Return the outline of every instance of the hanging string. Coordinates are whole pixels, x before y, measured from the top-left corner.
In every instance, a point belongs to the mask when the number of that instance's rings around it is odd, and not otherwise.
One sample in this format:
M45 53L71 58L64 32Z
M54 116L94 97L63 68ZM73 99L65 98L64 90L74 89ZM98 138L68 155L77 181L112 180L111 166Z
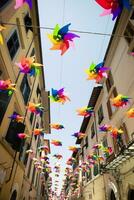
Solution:
M121 34L117 35L119 34L109 33L105 33L97 32L87 31L75 30L71 29L70 32L76 32L74 33L84 34L95 35L106 36L110 37L112 36L121 38L123 37L128 38L132 38L133 40L134 36L122 35L124 34L120 35ZM16 26L26 27L30 27L40 29L50 30L54 30L54 28L50 27L40 26L30 25L32 26L21 24L19 24L19 25L15 23L3 22L1 20L1 24L3 25Z

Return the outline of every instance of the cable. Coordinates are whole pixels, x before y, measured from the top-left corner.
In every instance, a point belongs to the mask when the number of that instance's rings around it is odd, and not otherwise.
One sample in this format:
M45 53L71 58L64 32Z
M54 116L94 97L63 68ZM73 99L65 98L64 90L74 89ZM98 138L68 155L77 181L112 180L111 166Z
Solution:
M69 31L74 32L82 34L96 35L105 36L111 37L112 36L121 38L123 37L128 38L132 38L133 40L134 36L121 35L110 33L106 33L96 32L88 31L74 30L73 29ZM36 26L34 25L30 26L22 24L19 24L19 25L15 23L2 22L0 23L4 25L15 26L13 25L24 27L30 27L40 29L50 30L54 30L54 28L50 27L40 26Z

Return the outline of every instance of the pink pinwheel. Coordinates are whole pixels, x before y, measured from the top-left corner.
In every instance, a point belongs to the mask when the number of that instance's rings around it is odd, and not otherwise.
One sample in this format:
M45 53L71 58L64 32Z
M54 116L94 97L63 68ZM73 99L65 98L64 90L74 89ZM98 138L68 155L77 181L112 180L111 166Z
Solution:
M27 134L23 133L18 133L18 137L21 139L25 139L29 137Z
M14 8L17 9L23 6L24 3L27 3L30 9L32 9L32 0L16 0L16 4L15 4Z

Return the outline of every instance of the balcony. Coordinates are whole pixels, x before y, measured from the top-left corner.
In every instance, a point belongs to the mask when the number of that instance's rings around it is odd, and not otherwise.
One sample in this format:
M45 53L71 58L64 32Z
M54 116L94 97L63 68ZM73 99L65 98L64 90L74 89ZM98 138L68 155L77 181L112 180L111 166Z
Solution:
M133 157L134 159L134 138L133 140L129 142L127 146L123 148L117 156L112 156L113 159L110 159L108 163L107 161L107 164L102 166L102 172L104 172L108 170L114 170L116 169L124 163L124 162Z

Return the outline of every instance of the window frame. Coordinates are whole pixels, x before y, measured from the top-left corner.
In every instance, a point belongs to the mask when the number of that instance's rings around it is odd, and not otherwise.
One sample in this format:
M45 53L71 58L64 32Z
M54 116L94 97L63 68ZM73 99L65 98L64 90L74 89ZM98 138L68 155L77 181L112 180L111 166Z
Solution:
M106 104L107 104L107 107L109 119L111 119L113 115L114 115L117 110L117 108L113 106L112 105L110 100L113 94L113 98L117 96L118 95L116 87L113 87L113 88L110 95ZM112 110L112 108L114 109L116 110Z
M101 124L102 120L103 122L104 116L103 108L102 103L99 107L97 114L98 114L98 124Z
M15 29L13 29L10 34L10 35L7 40L6 42L8 51L11 59L13 61L15 58L21 46L20 43L21 45L18 32L17 28ZM12 36L16 33L17 38L16 42L18 39L18 45L17 49L16 46L15 46L13 41L13 47L11 48L15 47L15 51L14 55L11 55L11 50L9 48L8 43L11 39L12 38L14 37ZM14 39L12 39L12 40L13 40Z

